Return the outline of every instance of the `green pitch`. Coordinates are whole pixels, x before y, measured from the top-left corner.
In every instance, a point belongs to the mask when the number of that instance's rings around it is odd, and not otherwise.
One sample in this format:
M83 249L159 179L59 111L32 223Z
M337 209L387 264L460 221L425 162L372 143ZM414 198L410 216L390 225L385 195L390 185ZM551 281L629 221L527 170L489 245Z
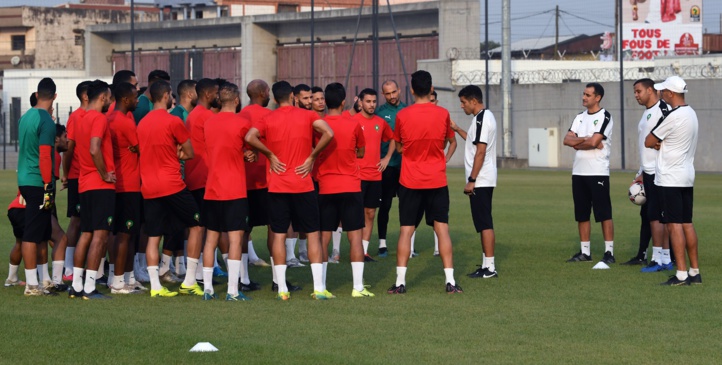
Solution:
M276 301L270 289L271 269L251 267L251 279L264 285L262 291L250 293L254 301L242 303L202 302L199 297L150 298L146 295L117 297L109 301L90 302L57 298L24 298L21 288L0 288L0 321L2 328L0 363L316 363L484 363L488 364L557 363L687 363L712 364L722 362L720 315L722 311L720 229L722 210L722 175L697 174L694 216L700 243L699 254L704 285L692 287L659 287L671 272L641 275L638 267L612 266L611 270L591 270L592 263L568 264L564 261L580 249L572 208L570 171L502 170L494 196L498 280L469 279L465 275L481 263L479 237L474 230L463 188L463 170L449 170L451 201L451 230L457 281L466 293L452 296L444 294L444 279L439 257L433 257L433 236L429 227L420 227L416 240L417 258L410 260L407 278L408 294L393 296L384 293L395 280L395 244L398 233L397 209L393 210L389 233L390 257L366 265L366 280L376 298L351 299L351 275L346 238L342 246L342 264L328 266L328 288L339 298L322 302L312 301L310 267L288 269L289 280L305 287L288 302ZM627 171L611 175L615 230L615 257L620 263L637 254L640 209L627 201L626 190L634 175ZM4 218L0 230L0 277L7 278L7 254L13 242L10 225ZM0 171L0 202L7 205L15 195L15 173ZM592 251L595 262L602 258L603 244L598 223L593 225ZM188 353L196 342L210 342L220 350L216 353ZM256 250L263 259L268 259L263 230L254 233ZM59 212L65 212L65 193L59 193ZM374 233L369 252L375 256L378 242ZM225 285L217 285L216 292L225 294Z

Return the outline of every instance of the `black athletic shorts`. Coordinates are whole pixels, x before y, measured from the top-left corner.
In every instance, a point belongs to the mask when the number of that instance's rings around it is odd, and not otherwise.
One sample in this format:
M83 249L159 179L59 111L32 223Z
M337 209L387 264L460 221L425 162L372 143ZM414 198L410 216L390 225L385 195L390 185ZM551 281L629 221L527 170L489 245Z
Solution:
M204 212L204 204L205 188L201 188L191 191L190 191L193 197L200 212ZM205 223L203 215L201 213L201 216L200 225L204 227Z
M217 232L247 231L247 220L249 207L247 198L223 201L215 200L205 200L203 216L204 214L205 227L209 230Z
M397 196L400 185L399 181L400 177L400 167L387 166L387 167L382 173L382 199L387 202Z
M609 176L590 176L572 175L572 186L574 206L575 218L576 222L585 222L590 220L591 211L593 210L596 222L601 222L612 219L612 210L610 196Z
M8 217L12 227L14 236L17 240L18 239L22 240L24 234L25 226L25 208L12 208L8 210Z
M479 187L474 189L474 194L469 196L470 200L471 211L472 217L477 233L480 233L485 230L493 229L492 208L492 200L494 187Z
M650 175L643 172L643 182L645 193L646 199L646 203L643 205L642 209L646 210L646 213L649 221L660 221L662 209L661 208L661 199L658 187L654 184L655 174Z
M362 180L361 183L362 203L364 208L373 208L375 209L380 207L382 195L382 181L368 181Z
M126 233L132 235L137 234L139 231L141 223L141 208L142 196L140 192L126 192L124 193L116 193L115 218L115 226L113 232L114 234L121 233Z
M32 186L20 186L19 190L26 202L26 206L24 218L25 222L22 241L27 242L33 242L39 244L45 242L51 238L52 229L51 222L51 210L39 209L44 202L44 188Z
M363 229L365 225L363 199L361 191L353 193L319 194L320 219L321 231L335 231L342 224L344 231L353 231Z
M80 201L78 189L78 179L67 179L67 196L68 200L67 211L67 217L80 217Z
M272 232L277 233L286 233L290 224L292 223L294 231L308 233L316 232L320 230L320 222L318 200L318 194L314 191L302 193L275 193L269 192L268 195L269 206L273 208L270 217L270 223Z
M80 228L81 232L92 232L98 230L102 230L113 231L114 227L115 205L116 201L115 190L105 189L99 190L89 190L80 194L80 202L82 214Z
M157 237L161 236L169 230L167 226L173 222L171 220L173 216L183 223L183 227L193 227L201 225L201 213L191 192L186 188L174 194L162 197L151 199L147 199L143 200L145 220L145 230L147 235L151 237Z
M269 216L270 212L270 207L268 201L268 188L261 189L249 190L247 191L249 208L248 213L248 224L249 228L260 226L265 226L269 224L270 220Z
M693 211L693 187L663 187L659 186L658 190L660 194L662 202L662 223L692 223Z
M412 189L400 186L398 191L399 199L399 220L401 226L418 226L425 214L427 225L433 226L434 222L448 223L449 217L449 197L448 186L431 189Z

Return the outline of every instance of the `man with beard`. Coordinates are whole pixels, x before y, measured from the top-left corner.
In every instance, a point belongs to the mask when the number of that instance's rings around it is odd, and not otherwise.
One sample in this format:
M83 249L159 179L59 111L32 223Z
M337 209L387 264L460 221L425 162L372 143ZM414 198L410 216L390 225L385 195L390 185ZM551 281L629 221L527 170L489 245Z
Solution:
M170 82L170 75L166 71L160 70L154 70L149 73L147 83L148 81L148 86L142 94L138 98L138 105L136 109L133 113L134 119L136 124L139 124L144 117L153 109L153 104L150 99L150 88L155 82L162 81Z

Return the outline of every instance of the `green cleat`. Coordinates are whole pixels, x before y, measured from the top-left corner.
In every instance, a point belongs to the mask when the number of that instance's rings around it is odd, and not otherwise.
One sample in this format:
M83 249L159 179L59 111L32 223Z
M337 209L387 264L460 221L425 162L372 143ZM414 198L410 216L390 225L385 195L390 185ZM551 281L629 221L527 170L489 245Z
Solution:
M329 292L327 291L322 292L320 291L314 291L311 295L312 298L318 300L326 300L330 298L326 296L326 292Z
M165 287L163 287L159 290L150 290L150 294L151 298L160 297L173 297L178 295L178 292L173 292L169 290Z
M359 291L354 289L352 292L352 297L355 298L371 297L375 297L375 294L374 294L370 292L365 288L361 291Z
M230 295L232 294L227 294L226 299L226 301L248 301L252 299L250 298L249 298L244 295L240 292L235 296Z
M204 293L203 289L202 289L197 283L192 286L188 287L185 286L185 284L181 284L179 288L179 293L185 295L193 295L202 296Z
M279 300L286 301L290 300L291 296L290 297L290 292L281 292L279 293L278 293L276 298Z

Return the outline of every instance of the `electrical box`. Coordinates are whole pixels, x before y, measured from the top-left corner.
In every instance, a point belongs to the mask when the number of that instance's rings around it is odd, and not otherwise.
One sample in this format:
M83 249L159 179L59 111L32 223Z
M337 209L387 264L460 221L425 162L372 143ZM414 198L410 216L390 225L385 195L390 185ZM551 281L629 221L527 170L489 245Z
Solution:
M528 133L529 146L528 163L530 167L559 167L559 147L560 137L558 132L558 128L529 128Z

